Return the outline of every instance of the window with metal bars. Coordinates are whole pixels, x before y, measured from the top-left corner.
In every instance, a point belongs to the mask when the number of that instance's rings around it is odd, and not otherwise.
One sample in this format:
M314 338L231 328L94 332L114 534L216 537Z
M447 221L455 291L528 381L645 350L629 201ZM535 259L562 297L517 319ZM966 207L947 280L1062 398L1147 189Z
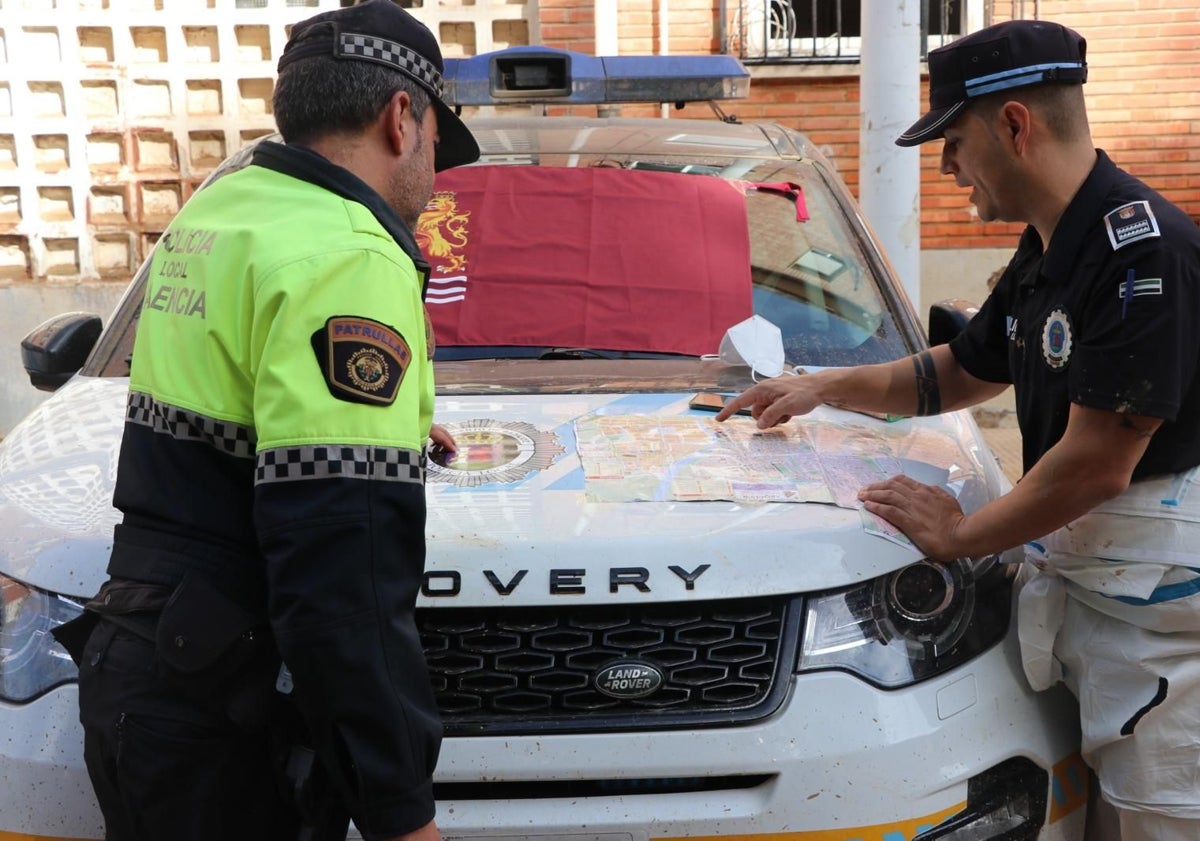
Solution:
M818 63L857 62L861 59L862 5L867 0L739 0L727 42L733 49L729 50L748 62L775 62L788 61ZM981 0L925 0L921 5L921 55L926 55L928 51L967 33L970 20L979 18L974 6L981 5Z

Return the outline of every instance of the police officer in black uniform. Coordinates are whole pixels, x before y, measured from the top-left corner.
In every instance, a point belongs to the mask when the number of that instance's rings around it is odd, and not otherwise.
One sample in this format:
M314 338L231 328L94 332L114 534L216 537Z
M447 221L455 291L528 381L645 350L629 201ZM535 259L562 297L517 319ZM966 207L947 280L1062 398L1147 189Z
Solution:
M370 0L297 23L281 56L273 105L284 143L261 142L247 167L222 176L190 199L162 237L151 265L131 366L130 396L113 501L125 516L115 533L108 580L81 619L64 626L60 637L80 662L80 707L88 768L111 841L221 841L344 837L351 817L365 839L437 840L432 782L442 731L413 614L425 560L424 452L433 428L432 346L422 300L428 270L412 235L437 170L475 160L480 152L471 134L440 97L443 60L431 31L390 0ZM188 307L165 305L185 287Z
M1200 735L1192 725L1200 696L1200 546L1170 539L1200 518L1162 502L1191 484L1200 455L1200 230L1181 210L1115 164L1092 144L1082 90L1087 74L1085 40L1077 33L1053 22L1016 20L993 25L929 53L930 110L895 142L906 147L944 138L940 170L967 188L981 219L1026 222L1016 253L977 316L952 342L892 363L764 381L730 401L717 417L719 421L748 406L764 429L828 403L877 412L929 415L982 403L1013 383L1023 441L1024 476L1011 492L966 516L949 492L901 476L861 489L864 507L897 525L933 560L979 557L1023 544L1038 562L1020 598L1019 618L1043 616L1055 660L1068 668L1041 675L1022 635L1027 676L1039 690L1062 676L1081 699L1084 757L1098 774L1104 799L1117 808L1124 841L1200 839ZM1122 573L1149 583L1145 592L1119 597ZM1163 516L1163 528L1128 529L1130 511L1141 524ZM1110 536L1085 545L1079 534Z

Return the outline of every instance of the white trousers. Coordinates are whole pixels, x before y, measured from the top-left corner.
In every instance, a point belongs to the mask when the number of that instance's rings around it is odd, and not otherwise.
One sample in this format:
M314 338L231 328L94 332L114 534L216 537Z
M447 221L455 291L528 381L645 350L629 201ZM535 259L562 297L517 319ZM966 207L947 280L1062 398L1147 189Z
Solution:
M1176 838L1200 841L1200 632L1158 633L1115 619L1070 596L1065 599L1063 620L1052 649L1061 668L1064 681L1080 701L1083 758L1097 773L1103 798L1119 810L1122 841L1172 841Z
M1027 548L1018 605L1018 629L1025 672L1034 689L1044 689L1061 679L1080 701L1083 758L1096 773L1103 799L1118 811L1102 823L1119 824L1122 841L1200 841L1200 468L1133 484L1124 493ZM1097 835L1117 828L1096 825Z
M1154 813L1125 810L1118 810L1120 825L1120 841L1196 841L1200 836L1200 821L1182 818L1174 818Z

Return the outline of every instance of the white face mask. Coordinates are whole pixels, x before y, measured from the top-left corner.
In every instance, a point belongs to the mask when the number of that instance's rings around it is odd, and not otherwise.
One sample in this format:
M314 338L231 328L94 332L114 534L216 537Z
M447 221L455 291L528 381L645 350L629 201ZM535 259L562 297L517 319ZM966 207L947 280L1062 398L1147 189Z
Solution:
M759 375L767 377L778 377L784 372L785 356L780 328L768 320L758 315L753 316L729 328L721 341L718 357L728 364L749 366L754 380Z

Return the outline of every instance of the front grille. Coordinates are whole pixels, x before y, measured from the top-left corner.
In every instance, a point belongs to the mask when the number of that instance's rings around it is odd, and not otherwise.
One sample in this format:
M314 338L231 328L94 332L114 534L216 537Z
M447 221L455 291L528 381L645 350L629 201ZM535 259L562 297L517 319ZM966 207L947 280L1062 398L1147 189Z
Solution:
M446 735L576 732L726 725L756 720L776 710L787 687L799 634L800 598L559 607L418 610L417 619ZM600 692L595 685L596 674L606 666L626 660L652 665L664 676L660 688L643 698L614 698Z

